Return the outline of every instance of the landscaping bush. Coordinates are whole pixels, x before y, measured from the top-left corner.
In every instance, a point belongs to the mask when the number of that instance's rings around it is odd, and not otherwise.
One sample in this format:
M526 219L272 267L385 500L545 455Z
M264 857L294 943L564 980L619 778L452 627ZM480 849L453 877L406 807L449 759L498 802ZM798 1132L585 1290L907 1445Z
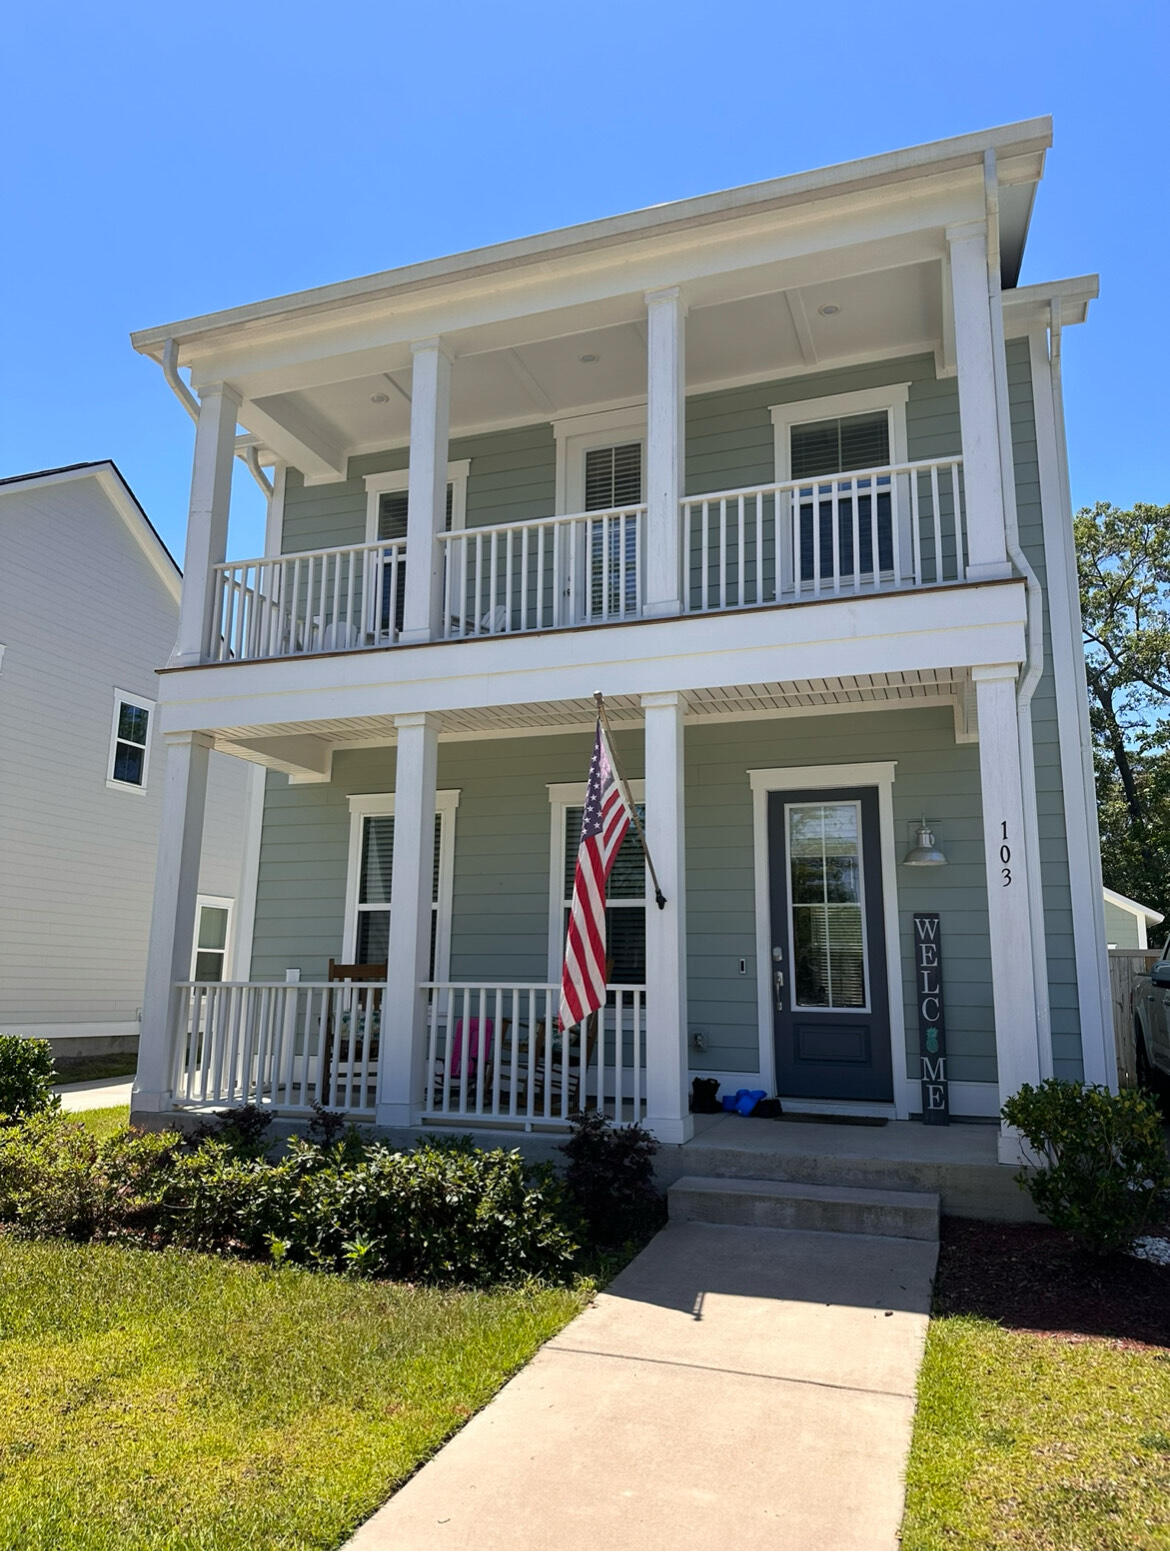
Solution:
M565 1178L566 1189L581 1218L587 1239L600 1248L614 1248L647 1237L665 1222L665 1199L655 1184L653 1160L659 1145L655 1137L639 1125L613 1126L602 1114L590 1111L573 1118L571 1139L559 1149L570 1159Z
M0 1124L59 1106L59 1098L51 1092L56 1079L51 1048L47 1041L0 1033Z
M1050 1078L1037 1087L1026 1084L1002 1106L1004 1121L1020 1130L1039 1161L1039 1168L1021 1171L1016 1178L1030 1193L1038 1209L1057 1227L1071 1232L1084 1246L1099 1255L1126 1250L1149 1223L1170 1185L1170 1170L1159 1110L1147 1096L1131 1089L1115 1094L1101 1086Z

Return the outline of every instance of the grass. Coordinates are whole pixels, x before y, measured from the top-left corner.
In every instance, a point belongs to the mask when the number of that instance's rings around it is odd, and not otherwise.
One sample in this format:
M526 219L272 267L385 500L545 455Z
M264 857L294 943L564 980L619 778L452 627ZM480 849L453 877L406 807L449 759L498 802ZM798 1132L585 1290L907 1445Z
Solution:
M588 1288L456 1292L356 1281L294 1269L234 1263L186 1253L0 1240L0 1546L35 1548L324 1548L336 1545L588 1300Z
M1032 1548L1134 1549L1170 1547L1170 1351L1100 1340L1069 1341L1003 1327L987 1319L955 1314L932 1319L919 1387L902 1542L903 1549Z
M81 1122L103 1140L129 1125L129 1105L117 1105L107 1107L79 1111L65 1112L71 1120Z

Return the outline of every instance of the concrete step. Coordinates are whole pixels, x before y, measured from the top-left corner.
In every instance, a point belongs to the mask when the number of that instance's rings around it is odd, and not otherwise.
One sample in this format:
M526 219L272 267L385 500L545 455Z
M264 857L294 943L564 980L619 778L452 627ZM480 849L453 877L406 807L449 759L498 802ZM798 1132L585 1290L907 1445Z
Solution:
M878 1235L919 1240L937 1240L940 1204L938 1193L858 1188L838 1185L820 1185L786 1180L685 1176L675 1181L668 1190L670 1220L764 1228Z

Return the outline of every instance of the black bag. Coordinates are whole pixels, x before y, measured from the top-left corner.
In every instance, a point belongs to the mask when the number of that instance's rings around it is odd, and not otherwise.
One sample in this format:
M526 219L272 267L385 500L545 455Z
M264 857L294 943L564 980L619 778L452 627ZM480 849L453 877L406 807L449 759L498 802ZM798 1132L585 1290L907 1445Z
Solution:
M715 1079L695 1077L693 1081L690 1102L690 1112L697 1114L713 1114L722 1112L722 1107L718 1099L719 1082Z
M766 1098L758 1102L751 1113L753 1117L775 1119L781 1118L783 1113L781 1101L777 1098Z

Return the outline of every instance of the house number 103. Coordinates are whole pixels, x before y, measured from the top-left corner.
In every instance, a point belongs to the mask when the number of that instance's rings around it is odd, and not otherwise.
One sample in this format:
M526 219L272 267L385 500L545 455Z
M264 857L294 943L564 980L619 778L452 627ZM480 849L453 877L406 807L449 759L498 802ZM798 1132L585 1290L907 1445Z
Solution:
M1012 853L1008 838L1008 825L1005 819L1001 824L1001 844L999 850L999 855L1001 866L1001 875L1004 887L1010 886L1012 882L1012 871L1010 865Z

